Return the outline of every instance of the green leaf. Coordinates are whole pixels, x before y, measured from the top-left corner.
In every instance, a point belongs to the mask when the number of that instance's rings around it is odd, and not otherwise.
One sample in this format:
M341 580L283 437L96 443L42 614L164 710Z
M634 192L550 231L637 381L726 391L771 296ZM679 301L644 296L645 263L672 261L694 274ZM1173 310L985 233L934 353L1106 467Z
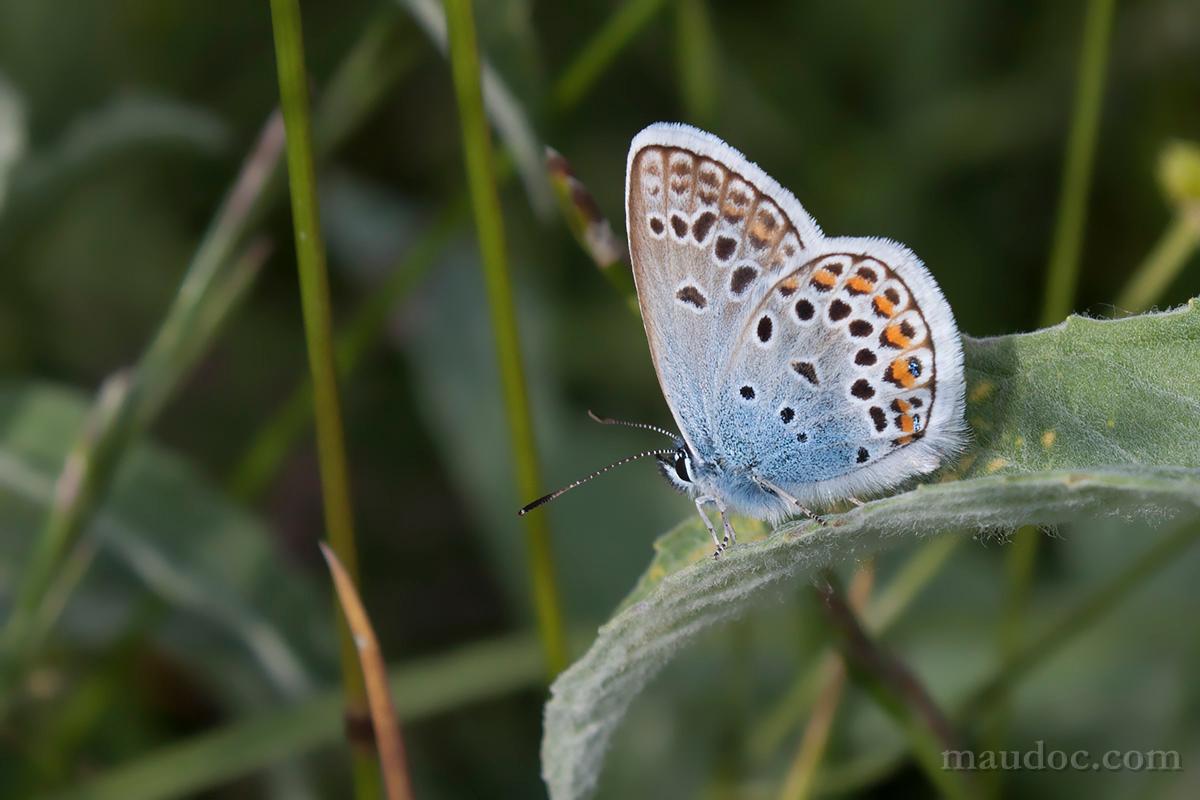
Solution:
M154 632L160 645L180 658L228 702L259 707L270 697L304 697L327 669L333 646L327 631L309 621L328 616L327 593L317 589L309 575L289 565L272 546L267 531L249 515L231 506L183 461L150 444L138 444L122 466L110 496L88 531L101 544L100 561L68 605L62 636L93 638L106 636L105 622L111 615L97 611L107 603L133 607L148 595L160 597L172 612ZM30 540L45 513L57 474L87 413L88 401L79 392L47 385L0 384L0 586L11 587Z
M1052 525L1088 514L1162 516L1200 511L1200 322L1200 306L1195 299L1184 309L1112 322L1076 318L1039 332L965 342L969 421L975 434L971 448L954 466L913 489L828 518L826 527L807 521L789 521L768 535L762 527L741 522L741 543L716 562L709 558L711 543L699 520L686 522L660 538L648 570L585 655L554 682L546 709L542 750L543 774L553 799L585 797L594 790L610 738L635 696L675 654L705 629L742 614L756 601L806 578L831 563L857 558L917 537L959 530L1009 530L1024 524Z

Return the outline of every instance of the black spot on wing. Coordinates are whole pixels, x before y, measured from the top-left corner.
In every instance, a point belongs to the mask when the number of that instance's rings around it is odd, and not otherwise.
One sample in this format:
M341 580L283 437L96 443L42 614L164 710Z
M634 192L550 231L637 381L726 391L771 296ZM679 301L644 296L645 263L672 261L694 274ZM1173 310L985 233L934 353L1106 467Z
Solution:
M860 378L853 383L851 387L851 394L856 398L864 400L872 398L875 394L875 390L867 380Z
M703 310L707 305L707 300L697 287L688 285L679 289L676 294L677 299L698 309Z
M869 321L859 319L849 322L849 331L852 336L860 338L870 335L874 329Z
M730 284L731 291L736 295L740 295L744 293L746 289L757 276L759 272L754 268L747 265L743 265L736 268L731 275Z
M793 361L791 365L794 371L813 385L820 385L815 367L813 363L805 361Z
M709 210L700 215L693 224L692 229L692 234L696 242L702 242L707 236L717 219L717 215Z
M771 340L773 331L773 323L770 316L764 315L758 321L756 333L760 342L766 344Z
M721 236L717 238L715 246L715 254L718 259L722 261L726 261L732 257L735 251L737 245L737 241L729 237Z
M840 299L835 299L829 305L828 315L830 320L837 322L847 317L851 312L851 307Z
M682 238L686 235L688 228L686 221L680 215L672 215L670 221L673 231L677 237Z

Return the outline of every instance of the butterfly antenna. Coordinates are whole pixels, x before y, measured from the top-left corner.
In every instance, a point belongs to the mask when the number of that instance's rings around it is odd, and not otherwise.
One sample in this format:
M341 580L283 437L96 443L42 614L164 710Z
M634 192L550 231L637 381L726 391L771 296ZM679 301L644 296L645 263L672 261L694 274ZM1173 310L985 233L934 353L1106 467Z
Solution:
M590 410L587 413L592 420L600 424L607 425L617 425L654 431L659 433L673 440L677 437L669 431L661 427L652 424L644 423L639 423L603 417L602 418Z
M646 451L626 457L573 482L526 505L518 511L518 516L523 516L529 512L555 499L573 489L605 473L614 468L651 455L666 455L676 452L673 448Z

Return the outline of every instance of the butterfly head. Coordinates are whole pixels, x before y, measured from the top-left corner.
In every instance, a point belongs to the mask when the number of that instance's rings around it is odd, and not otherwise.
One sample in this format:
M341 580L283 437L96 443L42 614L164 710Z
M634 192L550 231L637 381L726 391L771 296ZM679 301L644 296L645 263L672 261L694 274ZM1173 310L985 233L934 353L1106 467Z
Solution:
M683 493L694 493L696 489L696 483L698 475L693 457L686 443L680 438L676 438L676 447L672 450L656 456L660 471L671 485Z

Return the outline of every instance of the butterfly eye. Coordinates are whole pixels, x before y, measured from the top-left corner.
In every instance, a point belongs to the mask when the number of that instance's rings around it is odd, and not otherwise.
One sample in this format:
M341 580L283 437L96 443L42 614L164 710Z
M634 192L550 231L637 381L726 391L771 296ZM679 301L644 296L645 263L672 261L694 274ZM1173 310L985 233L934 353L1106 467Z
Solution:
M692 480L689 474L688 465L689 460L686 454L681 451L677 453L674 465L676 473L682 482L690 483Z

